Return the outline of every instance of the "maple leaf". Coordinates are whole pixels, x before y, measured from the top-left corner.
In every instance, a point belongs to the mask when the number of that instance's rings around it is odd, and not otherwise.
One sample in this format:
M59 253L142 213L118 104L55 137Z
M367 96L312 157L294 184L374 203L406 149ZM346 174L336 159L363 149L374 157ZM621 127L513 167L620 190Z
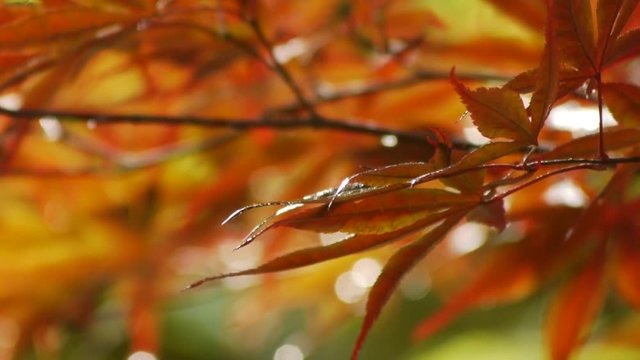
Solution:
M491 138L507 138L527 145L536 143L535 135L532 129L523 104L518 94L511 90L503 88L480 88L472 91L468 89L456 78L454 70L451 71L451 80L457 92L471 114L473 120L479 131L485 136Z

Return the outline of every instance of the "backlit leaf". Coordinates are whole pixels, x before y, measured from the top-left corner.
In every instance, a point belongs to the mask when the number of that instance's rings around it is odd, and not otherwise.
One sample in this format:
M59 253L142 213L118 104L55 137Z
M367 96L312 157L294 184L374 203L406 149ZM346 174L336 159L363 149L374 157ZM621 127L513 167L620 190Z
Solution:
M639 0L607 0L598 2L597 10L598 24L598 42L597 46L599 62L606 58L610 50L609 47L617 38L622 31L629 18L638 4Z
M502 232L506 226L504 203L503 199L498 199L493 201L480 205L475 208L467 215L467 219L470 221L481 223L495 228Z
M456 294L449 298L441 308L421 322L414 330L413 336L414 340L424 340L445 326L461 313L471 308L481 306L518 300L530 294L536 287L538 283L535 260L522 244L509 244L492 249L488 257L482 257L481 269L474 269L473 274L469 274L470 278ZM472 257L485 254L471 253L467 257Z
M461 210L458 209L436 214L433 214L422 219L418 222L398 230L382 234L373 234L361 235L355 234L347 235L343 240L329 245L310 248L300 250L278 257L252 269L210 277L200 280L190 285L189 288L197 287L207 282L235 276L260 274L290 270L338 258L370 249L379 246L387 244L402 237L410 234L435 223L456 216Z
M530 102L529 109L533 131L537 135L541 130L554 102L556 101L558 95L560 64L558 45L557 46L555 24L551 17L548 17L545 30L545 47L537 73L537 83ZM553 7L549 4L549 11L553 12Z
M636 276L640 273L640 244L638 240L637 232L632 231L630 226L615 234L613 251L613 280L619 294L632 306L636 309L640 309L640 277Z
M361 326L360 332L352 353L352 360L358 359L358 355L371 328L402 278L415 264L425 256L437 243L460 219L465 213L453 214L444 222L419 239L404 247L397 251L387 262L372 288L367 301L365 317Z
M590 0L559 0L554 2L552 13L556 24L557 47L562 55L562 61L578 70L588 67L595 70L595 61L594 57L595 45L593 19Z
M604 249L600 248L591 255L589 260L585 262L577 274L562 287L551 303L546 322L546 336L551 352L551 360L567 360L575 348L584 340L600 310L604 297Z
M78 7L46 12L38 16L31 17L13 22L0 27L0 48L22 45L57 39L62 36L75 34L79 32L98 28L113 24L130 21L136 19L128 13L115 12L111 13L98 11L88 8L82 8Z
M610 45L610 50L605 54L604 65L629 58L630 57L638 55L640 52L640 29L636 29L623 34L614 41L612 45Z
M434 211L443 209L453 206L467 205L478 201L476 197L462 195L439 189L413 189L401 190L344 203L334 205L330 208L323 206L310 209L302 210L275 222L273 227L282 226L327 233L340 232L372 234L389 232L412 224L427 216Z
M497 8L503 11L524 24L528 25L532 30L539 31L544 26L546 14L545 11L544 1L538 0L489 0L489 2Z
M549 152L531 157L532 160L541 159L560 159L566 157L571 157L592 158L597 154L598 138L598 134L591 134L573 140L561 145ZM619 128L604 131L605 147L606 150L616 150L621 149L635 145L640 141L640 130L625 128Z
M484 145L472 151L459 160L460 161L451 167L455 170L470 169L497 159L517 151L523 147L522 143L514 142L494 142ZM482 195L483 189L484 171L472 171L460 175L442 178L443 183L455 188L464 193Z
M452 69L451 80L457 92L470 113L473 121L483 135L489 138L507 138L525 144L536 144L536 139L530 124L522 101L517 93L511 90L503 88L481 88L474 90L470 90L463 85L455 76L455 74Z
M616 120L620 123L624 125L636 127L640 126L640 87L634 85L618 83L603 84L603 93L606 104Z

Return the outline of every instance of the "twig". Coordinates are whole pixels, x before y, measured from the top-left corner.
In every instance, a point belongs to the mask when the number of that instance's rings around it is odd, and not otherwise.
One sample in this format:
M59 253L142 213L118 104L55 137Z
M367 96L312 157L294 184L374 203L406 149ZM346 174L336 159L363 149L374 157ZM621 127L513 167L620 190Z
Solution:
M449 72L430 70L419 70L404 78L392 81L374 83L360 86L346 86L345 88L327 93L320 92L316 99L308 100L310 104L314 106L325 103L333 102L348 98L365 96L413 86L429 80L447 80L449 77ZM463 80L490 81L509 81L508 77L499 74L479 73L473 73L461 73L458 77ZM275 113L280 112L284 113L297 111L303 109L299 103L295 103L271 110Z
M300 87L295 81L291 75L279 61L273 51L273 46L264 33L260 25L255 17L251 17L248 21L249 25L253 30L257 38L266 51L269 56L271 67L282 79L287 85L293 93L299 103L310 114L309 119L313 122L319 122L324 120L317 112L314 106L305 96Z
M182 125L187 125L212 128L227 128L237 130L245 130L265 128L284 129L299 129L308 128L333 130L379 136L386 135L393 135L402 140L429 144L429 140L436 140L435 134L427 130L420 132L391 129L371 124L366 124L350 121L325 118L319 122L311 122L304 118L296 118L276 119L272 118L262 119L247 119L215 118L187 116L169 116L142 114L107 114L96 112L82 112L39 109L25 109L13 110L0 107L0 114L26 121L35 121L39 118L45 116L56 117L64 122L84 122L90 120L100 123L126 123L149 124Z

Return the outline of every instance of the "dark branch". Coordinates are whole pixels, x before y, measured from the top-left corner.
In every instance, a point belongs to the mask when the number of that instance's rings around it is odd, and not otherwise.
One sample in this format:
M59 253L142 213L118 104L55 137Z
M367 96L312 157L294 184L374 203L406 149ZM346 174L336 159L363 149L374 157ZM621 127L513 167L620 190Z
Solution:
M349 121L323 118L323 121L311 122L307 118L267 119L245 119L215 118L188 116L171 116L140 114L107 114L96 112L82 112L39 109L29 109L11 110L0 106L0 114L19 120L34 121L41 117L48 116L55 117L64 122L83 122L91 120L99 124L104 123L162 124L169 125L186 125L213 128L225 128L243 131L253 129L268 128L285 130L286 129L302 129L307 128L333 130L378 136L387 135L393 135L402 140L429 144L437 139L433 131L425 130L421 132L399 130L386 128L375 125Z

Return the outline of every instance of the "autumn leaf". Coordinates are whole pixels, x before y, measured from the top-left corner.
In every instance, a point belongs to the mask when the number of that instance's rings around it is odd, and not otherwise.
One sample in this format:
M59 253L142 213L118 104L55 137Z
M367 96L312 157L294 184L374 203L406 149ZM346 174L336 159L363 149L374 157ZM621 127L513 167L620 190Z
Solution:
M354 234L346 235L344 239L340 241L329 245L310 248L299 250L282 256L266 262L256 268L204 278L190 285L189 289L197 287L207 282L213 281L225 278L246 275L252 275L289 270L311 265L345 256L370 249L379 246L387 244L435 223L437 223L454 216L460 213L461 209L454 209L440 213L432 214L423 218L415 223L397 230L381 234Z
M419 341L426 339L445 326L461 313L473 307L512 301L520 299L531 293L536 287L539 281L535 262L524 243L499 246L491 249L488 255L477 253L469 254L465 257L475 257L482 256L482 264L480 269L475 269L470 279L466 279L465 284L452 296L446 300L442 307L422 321L414 328L413 339ZM457 262L451 262L452 267Z
M351 358L354 360L358 358L358 355L371 328L403 276L421 259L428 254L429 250L456 224L465 213L461 213L453 214L441 224L419 239L404 247L399 250L389 259L375 283L369 295L366 307L366 314L353 350Z
M453 172L459 172L468 169L473 169L478 166L500 158L522 148L523 144L516 142L493 142L484 145L468 153L455 164L451 166ZM446 176L441 179L442 182L467 194L475 194L481 197L483 192L484 174L484 170L476 170L453 176Z
M616 40L639 2L638 0L609 0L605 1L599 1L597 6L598 28L598 41L597 45L598 57L598 64L600 64L606 59L612 42Z
M76 7L46 12L40 15L19 20L0 26L0 48L5 48L25 45L25 44L56 40L64 36L72 36L88 30L95 30L108 25L129 22L136 19L130 14L119 12L108 13L106 12L98 12L89 8Z
M605 54L604 65L608 65L617 61L624 60L637 55L640 51L640 29L635 29L623 34L617 38L609 48L611 49Z
M549 152L542 154L533 157L533 160L540 159L560 159L569 156L573 156L591 158L597 154L598 134L593 134L577 138L561 145ZM616 128L604 131L605 147L606 150L617 150L632 146L640 140L640 130L625 128Z
M547 18L545 29L545 48L543 53L541 62L538 68L537 75L538 80L530 102L529 109L533 131L537 136L542 128L548 116L553 104L556 100L558 95L559 85L560 62L558 46L556 38L556 33L555 24L552 19L554 8L548 0L547 11L552 14Z
M528 118L522 101L517 93L511 90L503 88L480 88L472 91L467 88L456 78L454 70L451 71L451 80L457 92L471 114L474 123L482 134L489 138L507 138L526 145L536 143L535 136Z
M503 199L497 199L490 202L480 205L475 208L467 215L467 220L475 222L482 223L495 228L500 231L504 230L506 223L504 204Z
M614 252L613 256L612 273L613 281L619 294L632 306L637 309L640 308L640 284L639 279L636 275L640 269L640 249L635 232L630 229L624 229L628 231L622 231L614 235L614 242L613 246Z
M342 232L364 234L372 234L389 232L412 224L434 212L451 207L462 206L477 202L477 198L437 189L405 189L384 194L368 197L351 202L338 204L328 208L322 206L297 213L275 222L273 226L283 226L328 233L337 232Z
M551 359L556 360L563 360L568 359L574 348L580 344L588 333L599 311L604 299L604 249L600 248L591 255L589 260L584 263L575 276L566 283L551 302L546 322L546 336L551 352Z
M622 124L636 127L640 125L640 87L628 84L617 83L603 84L603 92L604 98L609 109L617 121Z
M595 70L595 44L593 18L590 1L588 0L558 0L553 3L552 15L556 26L557 46L561 53L561 61L565 62L577 70L588 68Z
M528 25L532 30L539 31L544 26L546 15L543 1L535 0L490 0L489 2L497 8L503 11L524 24Z

